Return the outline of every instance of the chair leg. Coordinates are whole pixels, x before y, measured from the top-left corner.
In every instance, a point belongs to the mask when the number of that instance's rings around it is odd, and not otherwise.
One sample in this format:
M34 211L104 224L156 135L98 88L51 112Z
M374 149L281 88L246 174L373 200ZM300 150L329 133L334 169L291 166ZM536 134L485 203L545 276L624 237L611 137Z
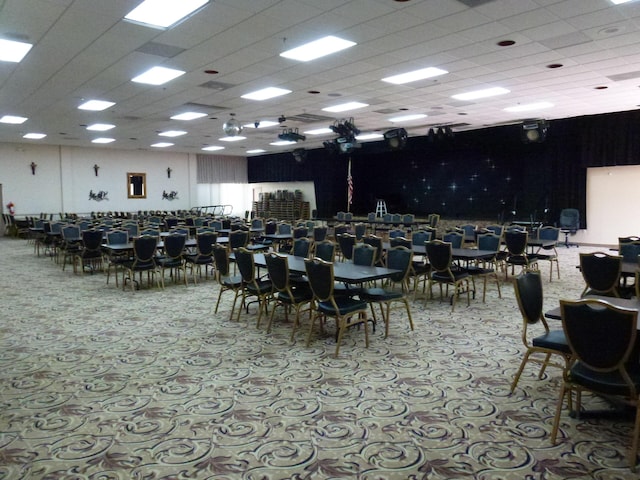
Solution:
M555 415L551 432L550 438L552 445L556 445L556 440L557 434L559 427L560 417L565 395L568 391L571 396L571 391L567 389L565 384L563 382L560 392L559 398L557 403Z
M525 353L518 370L516 373L512 382L510 391L513 393L519 381L519 379L524 369L524 368L528 361L528 359L531 353L528 349L526 353Z

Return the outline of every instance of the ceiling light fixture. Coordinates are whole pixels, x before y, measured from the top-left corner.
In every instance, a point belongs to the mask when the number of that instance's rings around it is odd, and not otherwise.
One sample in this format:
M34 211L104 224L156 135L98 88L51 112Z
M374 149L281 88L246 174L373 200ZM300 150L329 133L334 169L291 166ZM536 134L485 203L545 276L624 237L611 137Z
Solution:
M280 56L286 58L306 62L349 48L355 45L357 43L334 36L327 36L286 51L281 53Z
M116 127L112 124L108 124L96 123L86 127L87 130L94 131L107 131Z
M261 101L273 98L291 93L293 91L277 87L268 87L241 96L241 98L246 99L252 100Z
M465 101L469 100L473 100L495 96L510 93L510 90L500 87L490 87L492 88L483 89L450 96L457 100L461 100Z
M174 145L174 143L166 142L159 142L157 143L152 144L149 146L156 148L164 148L169 147Z
M202 7L207 4L210 0L182 0L178 1L172 0L146 0L141 3L124 17L127 20L158 28L167 28L172 26Z
M92 143L101 144L105 144L114 142L115 140L114 138L100 137L102 138L97 138L92 140Z
M389 119L390 122L394 123L407 122L427 117L427 115L425 114L409 114L411 115L406 115L390 118Z
M232 142L244 140L246 139L246 137L237 135L238 136L232 136L222 137L218 139L219 141Z
M213 145L211 146L203 147L202 150L207 151L215 151L222 150L226 147Z
M113 102L98 100L89 100L78 106L78 109L84 110L95 111L102 111L116 104Z
M207 116L207 113L195 112L183 112L185 113L178 114L170 117L170 119L175 120L179 120L188 121Z
M172 137L176 137L184 135L188 133L189 132L177 130L168 130L170 131L159 132L158 134L159 136Z
M432 67L425 68L388 77L387 77L380 80L388 83L399 84L403 84L434 77L442 75L449 73L448 71L438 68Z
M0 118L0 123L15 124L21 124L28 120L28 118L24 117L8 115L5 115Z
M48 135L41 133L28 133L22 136L26 139L31 139L38 140L46 137Z
M186 73L185 71L178 70L165 67L155 66L130 80L134 82L153 85L162 85Z
M554 104L547 102L538 102L536 103L518 105L511 107L504 108L504 111L514 113L527 111L538 110L553 107Z
M32 44L10 40L4 39L0 39L0 61L19 63L27 54L33 46Z
M369 105L364 103L353 101L321 109L324 111L336 113L362 108L369 106Z

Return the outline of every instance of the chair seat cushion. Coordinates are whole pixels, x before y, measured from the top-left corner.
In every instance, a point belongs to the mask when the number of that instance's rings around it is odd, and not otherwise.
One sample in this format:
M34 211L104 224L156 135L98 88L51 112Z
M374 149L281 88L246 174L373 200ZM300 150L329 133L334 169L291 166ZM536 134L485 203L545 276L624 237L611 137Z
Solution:
M570 378L572 382L582 385L597 392L614 395L627 395L629 391L627 384L618 372L597 372L585 367L582 363L578 362L570 369ZM637 367L633 370L628 370L631 379L637 390L640 390L640 372Z
M382 302L394 300L402 298L403 296L402 292L386 290L382 288L366 288L359 294L359 298L364 301L373 302Z
M568 354L572 353L566 339L565 334L563 330L551 330L545 334L532 339L532 345L541 348L547 348L563 352Z
M198 264L208 264L213 262L213 257L211 256L191 255L187 255L185 258L186 261L191 263Z
M361 300L354 299L350 297L334 297L338 310L336 311L331 302L318 302L317 308L321 313L329 315L345 315L356 312L360 310L367 310L367 303Z
M475 266L470 266L465 268L466 271L471 275L487 275L495 272L496 271L492 268Z
M246 287L248 291L252 293L261 295L269 292L273 289L271 280L257 280L256 285L252 284L247 284Z
M313 293L310 289L303 286L302 287L292 288L292 296L285 292L279 292L277 296L278 300L282 301L286 303L292 303L297 304L306 301L310 301L313 297Z
M448 282L452 281L452 277L445 273L434 272L432 275L432 279L436 281L443 282ZM469 277L469 274L465 271L456 271L452 270L453 280L458 281Z
M220 283L224 286L230 288L237 288L241 286L242 282L242 278L239 274L234 276L230 276L222 277L220 279Z

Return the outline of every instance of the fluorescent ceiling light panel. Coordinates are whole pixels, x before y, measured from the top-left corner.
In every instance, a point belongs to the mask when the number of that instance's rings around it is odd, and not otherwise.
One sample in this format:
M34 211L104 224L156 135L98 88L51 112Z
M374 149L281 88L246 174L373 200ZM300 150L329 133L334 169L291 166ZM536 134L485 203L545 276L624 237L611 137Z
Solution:
M472 100L484 98L510 93L510 91L504 88L500 87L493 87L490 88L474 91L454 95L453 94L451 98L458 100Z
M87 130L96 131L107 131L116 127L112 124L108 124L96 123L86 127Z
M215 151L222 150L226 147L220 146L206 146L208 147L203 147L202 150L207 151Z
M338 105L321 109L328 112L337 113L345 111L357 109L369 106L368 104L357 102L350 102Z
M252 154L263 153L267 151L263 149L253 149L251 150L247 150L246 153L248 154Z
M246 99L261 101L284 95L291 93L291 90L275 87L268 87L263 89L252 92L241 96L241 98Z
M382 79L382 81L395 84L403 84L433 77L443 75L449 73L448 71L434 67L425 68L409 72L388 77Z
M518 105L511 107L504 108L504 111L509 112L522 112L527 111L538 110L553 107L554 105L549 102L539 102L535 103Z
M254 123L251 123L243 125L244 128L264 128L279 125L279 123L274 121L270 121L266 120L267 121L259 121L258 127L256 127Z
M206 116L207 116L207 113L195 112L186 112L176 115L170 117L170 119L175 120L182 120L187 121L192 120Z
M279 141L271 142L270 145L277 146L282 146L295 144L298 143L294 141L280 140Z
M186 131L174 130L168 130L170 131L166 131L158 133L159 136L174 137L182 136L183 135L187 134L187 132Z
M218 139L219 141L232 142L243 140L244 140L247 138L243 136L226 136L228 137L223 137Z
M281 53L280 56L291 59L306 62L337 52L356 45L357 43L334 36L327 36L319 39L289 50Z
M84 110L97 111L101 111L111 107L116 104L113 102L97 100L89 100L78 106L78 109Z
M32 44L3 39L0 39L0 61L19 63L23 59L33 46Z
M160 28L167 28L178 22L206 4L210 0L145 0L137 7L128 13L124 18L128 20Z
M174 145L173 143L167 142L160 142L150 145L151 147L160 148L164 148L169 147Z
M28 133L24 135L23 134L23 138L28 139L34 139L36 140L41 139L46 137L48 135L41 133Z
M311 135L320 135L334 133L332 132L334 131L327 127L323 128L322 128L304 131L303 133Z
M390 118L389 121L395 123L402 122L406 122L423 118L427 117L427 115L425 114L408 114L410 115L406 115Z
M21 124L25 122L28 118L24 117L8 115L4 115L4 116L0 118L0 123L15 124Z
M627 3L636 0L610 0L611 2L612 3L616 5Z
M356 136L355 138L360 141L367 140L377 139L385 137L383 136L385 135L378 133L366 133Z
M92 143L103 144L111 143L115 141L116 140L112 138L100 137L102 138L97 138L93 140L92 139Z
M170 81L184 74L184 71L163 67L155 66L130 80L137 83L141 83L153 85L161 85Z

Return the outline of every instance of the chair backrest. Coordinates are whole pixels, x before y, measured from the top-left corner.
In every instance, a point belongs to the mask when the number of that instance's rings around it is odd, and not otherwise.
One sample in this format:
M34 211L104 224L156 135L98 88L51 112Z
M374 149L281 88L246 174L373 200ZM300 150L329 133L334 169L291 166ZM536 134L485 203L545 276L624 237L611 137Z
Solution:
M429 214L428 221L430 227L435 228L436 228L438 224L440 219L440 215L438 214Z
M305 258L309 257L312 245L312 241L306 237L297 238L293 241L292 254L297 257L301 257Z
M279 223L277 229L277 233L281 235L290 234L292 234L292 225L287 223Z
M392 237L388 240L390 241L390 246L393 247L399 246L403 246L409 249L412 249L412 242L410 239L403 237Z
M324 241L315 242L314 252L314 256L318 257L325 261L330 262L335 262L336 244L329 240L322 240Z
M263 229L264 227L264 222L262 218L253 218L251 221L251 228L256 229Z
M224 245L219 244L215 244L213 248L213 256L216 270L221 277L225 277L229 276L230 272L230 268L229 251Z
M388 249L386 257L386 266L390 269L399 270L399 272L393 274L388 278L395 283L404 283L407 279L411 268L411 264L413 256L413 252L409 249L403 246L397 246Z
M308 233L308 228L305 226L299 226L295 228L294 227L292 235L294 239L300 238L307 237Z
M580 214L578 209L572 208L566 208L560 211L559 226L561 229L568 230L572 233L576 233L579 228L580 218Z
M63 239L67 242L80 240L81 236L81 232L79 227L75 225L65 225L61 230L61 234Z
M413 223L415 219L415 218L414 214L403 214L402 217L402 223L407 226L411 226Z
M102 247L103 236L103 232L99 230L89 229L81 232L82 237L82 241L85 251L101 251Z
M337 239L338 236L340 235L348 232L348 228L346 225L342 224L339 224L334 226L334 237Z
M242 277L244 283L255 283L256 273L254 257L254 253L250 251L243 247L241 247L234 250L236 263Z
M477 246L479 250L486 250L498 252L501 244L501 236L493 233L484 233L478 235L476 240Z
M341 211L338 211L336 215L336 219L339 221L344 221L345 219L345 212Z
M376 221L376 213L374 212L369 212L367 215L367 220L368 222L372 222Z
M528 239L528 232L521 230L507 230L504 234L505 243L508 251L509 255L515 255L517 256L526 254L526 250Z
M418 230L413 232L411 238L411 244L416 245L424 246L425 242L431 241L433 238L433 233L430 231L422 230Z
M333 298L334 278L333 263L326 262L318 258L305 260L305 268L309 283L315 297L320 301L327 301Z
M354 226L354 231L356 238L357 241L361 241L365 234L367 229L367 225L364 223L356 223Z
M452 260L452 243L438 240L433 240L426 243L426 250L429 263L433 269L439 272L450 272L450 268Z
M78 222L77 226L78 225L81 231L87 230L91 228L92 224L92 222L88 220L84 220L79 222Z
M640 241L632 241L628 242L619 244L619 255L623 257L623 262L640 263Z
M155 255L158 241L158 236L144 235L134 239L134 254L136 258L136 262L152 262Z
M106 241L108 245L117 244L124 244L128 243L129 238L127 230L114 229L116 230L111 230L106 233Z
M542 240L549 240L558 241L560 233L560 229L556 227L550 226L543 226L538 231L538 238Z
M629 236L625 237L618 237L618 244L620 245L625 243L629 243L637 241L640 241L640 237L636 236Z
M523 318L527 324L534 324L543 319L543 291L541 277L539 272L528 271L517 276L514 281L514 288L519 308Z
M467 240L474 240L475 238L475 232L477 229L477 225L469 224L463 224L465 225L460 225L458 228L463 231L464 239Z
M495 234L499 236L502 236L504 229L505 228L501 225L489 225L485 227L485 229L490 231Z
M376 249L376 259L373 265L381 266L382 260L383 247L383 243L382 238L375 235L369 235L363 238L363 242L377 248Z
M389 231L388 234L389 239L399 237L404 237L405 235L405 231L401 229L393 229Z
M159 238L160 234L159 230L155 228L143 228L139 233L140 236L154 236L158 238Z
M229 235L229 249L234 250L240 247L245 247L248 245L250 236L248 232L241 230L232 231Z
M633 351L636 343L638 311L617 307L601 299L583 299L576 301L560 300L563 326L567 340L572 352L580 363L592 370L599 372L625 371L625 366ZM622 375L632 390L634 390L628 375Z
M287 257L273 252L265 253L265 260L269 277L275 289L281 292L289 292L289 272L288 259Z
M172 233L164 237L164 250L167 256L173 259L180 258L183 254L185 245L187 237L184 235L176 233Z
M580 253L580 269L588 289L592 289L594 293L611 294L617 295L616 290L617 285L618 287L622 264L622 257L618 255L609 255L603 252L594 252L590 253Z
M365 243L356 243L353 247L352 260L355 265L368 266L373 266L376 259L376 249L377 248Z
M315 242L318 242L323 241L326 239L328 228L325 226L316 226L314 227L313 228L313 238Z
M213 246L217 240L217 232L207 232L196 235L196 244L198 255L203 256L213 256Z
M464 235L459 232L448 232L443 235L443 241L451 244L451 248L461 248L464 239Z
M124 224L123 224L121 228L128 231L129 233L129 237L131 238L135 237L139 235L139 226L137 223L129 222Z
M348 260L352 260L353 249L356 240L355 236L347 233L344 233L337 236L337 239L340 250L344 258Z
M168 217L164 219L164 223L167 230L170 230L178 225L179 219L175 217Z
M209 226L214 228L217 232L218 231L223 229L223 222L220 220L212 220L210 221L209 222Z

